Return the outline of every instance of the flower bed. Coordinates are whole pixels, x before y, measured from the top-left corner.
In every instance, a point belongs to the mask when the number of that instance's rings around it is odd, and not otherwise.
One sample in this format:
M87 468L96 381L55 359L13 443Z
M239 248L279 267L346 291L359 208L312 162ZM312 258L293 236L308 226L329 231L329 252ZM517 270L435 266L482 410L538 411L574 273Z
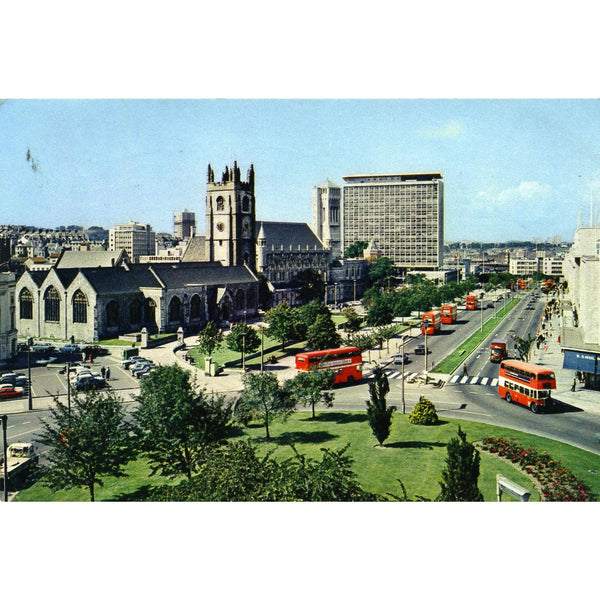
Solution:
M521 444L517 444L515 438L504 439L488 436L479 443L482 450L506 459L518 466L539 483L541 488L542 497L543 501L591 501L595 499L589 489L575 477L573 473L559 462L554 460L545 452L539 452L532 447L524 448Z

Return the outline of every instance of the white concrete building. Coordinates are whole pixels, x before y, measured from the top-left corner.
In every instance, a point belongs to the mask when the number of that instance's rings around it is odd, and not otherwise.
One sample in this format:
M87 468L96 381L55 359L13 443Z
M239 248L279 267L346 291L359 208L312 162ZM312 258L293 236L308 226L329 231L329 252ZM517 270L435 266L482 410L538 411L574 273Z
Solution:
M563 324L561 335L561 344L564 354L564 367L583 372L587 387L600 390L600 305L598 301L600 294L600 227L583 227L576 231L573 245L563 261L563 274L568 287L562 304Z
M150 224L142 224L135 222L117 225L109 230L109 251L125 250L130 259L134 262L138 262L141 255L153 255L156 253L155 240L155 234Z

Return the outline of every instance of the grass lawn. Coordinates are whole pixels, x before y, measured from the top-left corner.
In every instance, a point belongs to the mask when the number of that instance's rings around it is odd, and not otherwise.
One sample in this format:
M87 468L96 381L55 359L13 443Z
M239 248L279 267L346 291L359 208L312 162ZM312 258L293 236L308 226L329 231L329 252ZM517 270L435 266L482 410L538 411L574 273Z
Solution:
M439 492L438 478L445 465L446 445L451 438L456 436L458 424L466 432L468 441L480 440L487 435L513 437L525 447L530 446L549 453L555 460L559 460L587 485L596 497L600 497L600 475L589 472L598 468L599 456L562 443L504 428L473 422L447 419L436 426L420 426L409 424L407 415L395 414L391 434L383 448L377 447L364 412L339 412L332 410L317 413L317 419L311 420L309 412L297 412L284 423L276 422L270 425L272 438L270 442L263 441L264 427L257 424L252 425L241 434L258 440L265 452L275 449L274 458L281 460L290 456L292 451L288 444L293 443L298 451L309 456L321 457L320 449L325 447L338 449L349 443L348 453L354 461L353 467L364 489L380 494L391 493L402 497L402 491L397 479L401 480L406 488L409 500L420 496L433 500ZM107 478L103 488L96 486L96 500L135 500L143 497L145 488L170 481L157 476L151 477L147 461L139 460L128 465L128 478L117 479ZM496 501L496 474L500 473L533 492L531 501L540 500L528 479L513 467L494 456L481 453L481 470L479 485L486 501ZM72 490L53 493L39 482L17 494L17 501L88 501L87 490ZM507 495L502 495L505 501L513 500Z

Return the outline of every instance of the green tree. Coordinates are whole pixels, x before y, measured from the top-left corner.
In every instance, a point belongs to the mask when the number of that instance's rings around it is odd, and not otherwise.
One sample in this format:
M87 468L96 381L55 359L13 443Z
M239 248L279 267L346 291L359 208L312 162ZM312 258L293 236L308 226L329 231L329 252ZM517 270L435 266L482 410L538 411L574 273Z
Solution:
M393 321L395 309L395 300L393 294L384 293L379 295L373 300L373 304L368 309L366 319L367 326L378 326L389 325Z
M276 376L270 373L249 373L244 376L243 388L235 405L234 417L241 422L247 422L250 417L260 419L265 427L265 438L270 439L269 425L275 417L284 420L296 410L295 399L283 390Z
M349 245L346 249L344 253L344 258L363 258L363 252L368 246L368 242L362 241L358 241Z
M238 352L241 354L248 354L260 347L261 342L260 337L256 330L246 323L241 322L234 326L225 338L227 347L234 352Z
M71 409L56 400L50 411L49 420L41 419L42 432L35 440L48 447L46 458L48 464L43 469L43 482L53 490L83 486L88 488L91 502L95 500L95 485L103 485L103 476L125 477L123 467L135 456L135 447L132 440L131 427L126 421L122 405L114 392L89 391L84 394L78 394L71 398Z
M352 460L345 454L347 447L338 450L324 449L320 460L302 455L292 446L295 456L278 463L269 452L264 456L251 441L231 443L213 450L210 457L201 467L196 476L175 486L163 486L152 491L149 500L157 501L270 502L309 501L315 502L338 501L368 501L385 500L380 496L366 492L362 489L352 468Z
M519 356L520 360L527 362L528 361L532 346L536 339L537 338L528 333L528 338L522 338L517 336L513 336L515 348Z
M314 369L309 371L301 371L293 378L286 381L284 385L285 392L291 395L297 403L301 403L305 405L311 405L312 411L312 419L315 419L315 405L320 402L329 407L333 406L333 394L332 389L335 377L335 374L329 369Z
M480 455L476 448L466 440L466 434L458 426L458 438L454 437L449 442L447 447L446 468L442 471L440 482L441 492L438 499L442 501L483 501L483 496L477 485L480 469Z
M265 315L265 321L268 325L269 337L277 340L282 343L282 348L285 348L286 343L290 341L296 341L302 339L306 329L302 325L298 308L290 307L287 302L283 302L267 311Z
M319 300L315 300L300 307L298 313L301 321L305 328L304 335L309 326L313 324L319 315L327 315L331 317L331 310Z
M377 259L370 265L369 272L369 277L374 287L380 288L389 287L391 279L395 274L396 270L393 263L389 258L384 256Z
M208 448L221 442L231 431L231 408L226 406L224 397L216 395L208 396L204 390L196 391L190 376L190 372L176 365L157 367L148 377L142 380L140 388L139 405L134 416L139 445L152 464L152 472L172 477L182 474L190 478L201 462Z
M201 351L210 357L223 343L223 334L213 321L209 321L206 325L203 330L201 330L198 336L198 345Z
M388 438L390 432L392 421L392 414L397 407L393 406L387 407L386 397L389 391L389 381L382 368L378 366L373 371L374 381L369 382L369 388L370 400L367 401L367 413L369 424L381 447L384 441Z
M310 302L323 297L325 292L325 284L320 274L315 269L307 269L298 273L293 279L291 283L291 287L298 288L298 298L301 303Z
M346 320L344 324L344 330L349 333L355 333L360 331L362 325L363 319L356 311L353 307L347 307L343 309L342 313Z
M334 322L329 314L319 314L316 318L313 324L308 327L306 339L309 347L314 350L322 350L339 347L341 343L341 337Z

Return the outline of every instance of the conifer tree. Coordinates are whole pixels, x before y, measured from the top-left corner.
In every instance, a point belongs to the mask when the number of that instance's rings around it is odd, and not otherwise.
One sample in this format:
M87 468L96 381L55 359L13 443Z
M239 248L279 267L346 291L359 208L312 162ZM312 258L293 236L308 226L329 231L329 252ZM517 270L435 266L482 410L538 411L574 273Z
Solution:
M388 438L390 432L392 420L392 414L396 408L395 406L388 407L386 401L386 397L389 391L389 382L387 377L381 367L376 367L373 371L375 380L369 383L370 400L367 401L367 412L368 420L374 435L382 447L384 441Z

